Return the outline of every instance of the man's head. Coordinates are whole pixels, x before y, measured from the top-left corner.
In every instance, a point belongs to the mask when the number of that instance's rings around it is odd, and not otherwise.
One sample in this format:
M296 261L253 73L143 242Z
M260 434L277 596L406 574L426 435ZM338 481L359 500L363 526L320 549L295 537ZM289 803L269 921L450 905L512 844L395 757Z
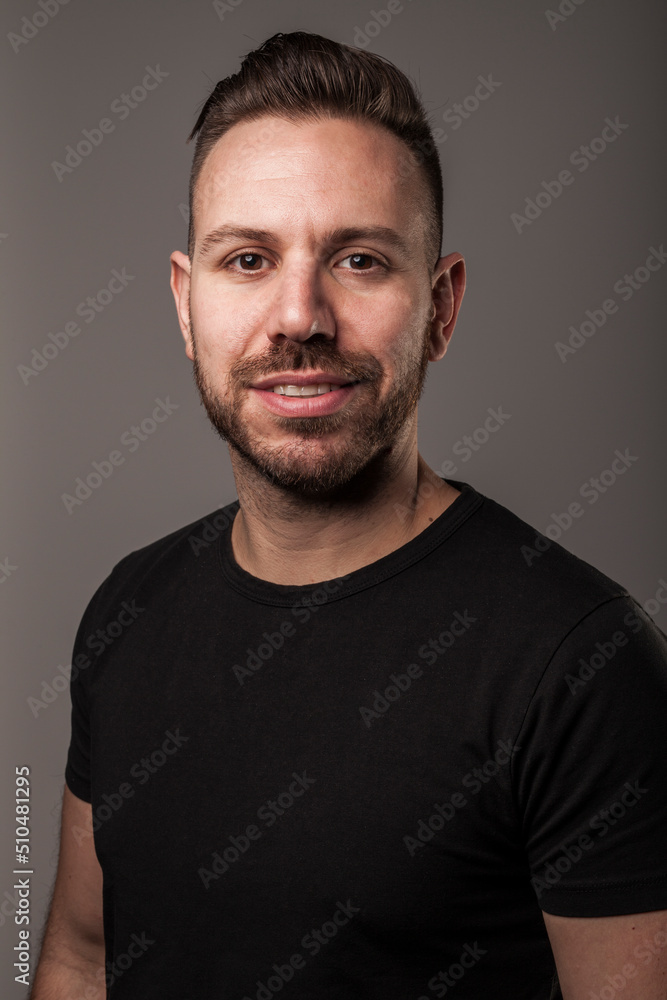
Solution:
M314 498L332 497L390 457L399 462L416 442L416 408L428 362L444 355L464 289L464 266L459 254L437 260L440 228L424 167L412 160L406 141L380 119L396 121L419 142L429 127L406 78L379 59L315 36L298 34L273 38L245 60L256 67L219 84L201 114L191 184L190 255L172 254L172 283L183 333L201 396L212 423L230 445L236 472L242 465L283 489ZM403 110L400 114L384 90L389 78ZM276 92L285 106L267 111L267 94ZM345 106L321 103L331 93ZM270 79L267 61L278 78Z
M246 56L238 72L218 82L205 104L189 137L196 140L189 187L190 216L187 253L192 258L197 220L197 183L205 160L219 139L234 125L267 117L283 118L296 123L328 118L349 119L382 127L397 137L405 148L398 164L398 180L413 188L422 185L426 259L432 268L441 254L443 206L442 177L438 153L424 109L407 77L393 64L379 56L307 32L277 33ZM255 147L270 141L271 128L253 142Z

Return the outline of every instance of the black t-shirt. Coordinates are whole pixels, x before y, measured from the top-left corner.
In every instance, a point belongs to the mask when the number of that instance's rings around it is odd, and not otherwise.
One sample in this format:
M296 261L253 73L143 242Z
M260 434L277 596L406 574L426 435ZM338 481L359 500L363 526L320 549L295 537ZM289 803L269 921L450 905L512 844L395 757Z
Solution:
M237 502L125 557L90 600L77 636L72 677L72 738L65 777L72 793L93 804L95 846L103 870L108 995L116 1000L269 1000L276 995L304 1000L429 1000L440 997L541 1000L550 996L554 965L541 911L580 918L667 908L667 726L667 641L626 590L464 483L453 482L462 495L421 534L394 552L344 577L311 586L279 586L248 575L235 561L229 536Z

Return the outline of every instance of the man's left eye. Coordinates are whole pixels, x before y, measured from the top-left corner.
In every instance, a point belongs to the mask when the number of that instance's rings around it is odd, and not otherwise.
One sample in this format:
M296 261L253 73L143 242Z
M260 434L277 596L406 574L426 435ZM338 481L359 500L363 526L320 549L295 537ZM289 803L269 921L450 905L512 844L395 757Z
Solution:
M342 260L341 264L345 261L350 261L350 267L343 267L346 269L361 271L372 270L374 264L383 266L379 259L369 254L364 254L358 253L350 255Z

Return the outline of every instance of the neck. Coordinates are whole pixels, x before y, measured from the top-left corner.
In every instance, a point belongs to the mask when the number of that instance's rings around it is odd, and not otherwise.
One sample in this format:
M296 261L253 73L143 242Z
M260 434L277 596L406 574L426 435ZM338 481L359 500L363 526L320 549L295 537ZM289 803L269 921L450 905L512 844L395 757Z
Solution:
M272 484L234 450L230 451L240 506L231 531L234 556L241 568L261 579L282 585L309 585L343 576L379 559L405 544L421 532L453 502L460 492L436 475L418 453L415 433L413 440L402 447L398 445L380 457L338 496L320 500L301 497Z

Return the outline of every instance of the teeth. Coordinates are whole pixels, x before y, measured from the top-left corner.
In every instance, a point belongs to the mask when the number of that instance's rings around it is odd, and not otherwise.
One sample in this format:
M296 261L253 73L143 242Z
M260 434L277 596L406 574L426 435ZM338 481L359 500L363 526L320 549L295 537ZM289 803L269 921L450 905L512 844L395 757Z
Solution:
M273 391L279 394L288 396L307 397L321 395L340 387L325 383L320 384L298 385L292 385L282 384L273 386Z

